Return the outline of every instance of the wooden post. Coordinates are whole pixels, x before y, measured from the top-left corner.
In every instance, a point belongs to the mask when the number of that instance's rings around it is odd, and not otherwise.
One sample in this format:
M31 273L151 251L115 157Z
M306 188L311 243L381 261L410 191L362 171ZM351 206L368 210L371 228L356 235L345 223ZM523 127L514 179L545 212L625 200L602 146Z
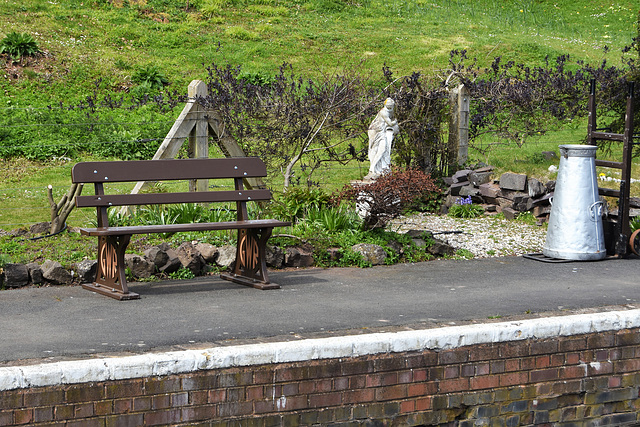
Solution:
M188 90L189 99L195 101L191 110L191 115L190 120L195 120L195 124L191 130L189 136L188 154L190 158L209 158L208 143L208 124L206 118L206 111L197 101L197 97L207 97L207 86L203 81L195 80L190 83ZM189 191L208 191L208 180L191 180L189 184Z
M468 155L469 110L470 106L470 100L468 94L468 90L462 84L450 91L449 99L450 109L449 134L448 143L448 166L447 171L450 176L458 167L463 165L467 161Z

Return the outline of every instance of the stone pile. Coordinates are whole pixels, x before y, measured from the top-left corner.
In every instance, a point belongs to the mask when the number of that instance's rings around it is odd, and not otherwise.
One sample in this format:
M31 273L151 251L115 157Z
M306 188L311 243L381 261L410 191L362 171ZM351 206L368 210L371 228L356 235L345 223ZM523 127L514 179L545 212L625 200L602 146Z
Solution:
M472 202L483 206L486 213L502 213L506 219L515 219L520 213L531 212L537 219L539 224L547 221L551 210L550 199L555 188L555 181L550 181L543 183L535 178L530 178L526 175L508 172L501 175L499 179L494 179L493 168L489 166L473 170L467 169L458 171L451 177L445 179L445 183L449 186L446 192L446 199L444 205L445 211L461 198L471 197Z

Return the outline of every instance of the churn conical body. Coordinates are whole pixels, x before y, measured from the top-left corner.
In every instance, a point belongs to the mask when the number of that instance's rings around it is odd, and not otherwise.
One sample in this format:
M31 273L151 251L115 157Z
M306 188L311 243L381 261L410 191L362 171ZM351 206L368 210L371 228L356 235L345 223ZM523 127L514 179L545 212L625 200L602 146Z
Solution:
M582 260L586 261L603 259L606 255L602 218L602 203L599 198L595 165L596 146L584 145L560 145L560 163L549 221L545 244L543 248L543 255L552 258L571 260Z

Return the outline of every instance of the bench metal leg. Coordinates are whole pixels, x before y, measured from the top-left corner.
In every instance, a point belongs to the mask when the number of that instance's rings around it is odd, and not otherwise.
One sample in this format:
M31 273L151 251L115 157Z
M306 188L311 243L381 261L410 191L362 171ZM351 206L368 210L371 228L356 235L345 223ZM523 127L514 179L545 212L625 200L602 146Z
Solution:
M124 235L120 236L98 236L98 264L95 282L91 284L83 284L82 287L89 290L120 300L140 299L139 294L128 291L125 273L125 268L124 255L127 247L130 241L130 235Z
M269 289L279 289L280 285L270 283L268 276L266 264L266 244L272 232L272 228L265 228L263 229L242 229L238 231L237 247L235 268L232 273L221 274L220 277L240 284L264 290Z

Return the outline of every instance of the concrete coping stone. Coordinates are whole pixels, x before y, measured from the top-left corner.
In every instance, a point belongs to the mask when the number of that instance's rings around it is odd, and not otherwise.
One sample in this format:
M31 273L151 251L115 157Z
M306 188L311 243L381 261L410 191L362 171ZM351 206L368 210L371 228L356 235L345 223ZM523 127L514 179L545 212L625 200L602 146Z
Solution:
M157 353L147 353L139 355L47 363L0 368L0 391L27 388L161 376L216 369L313 360L354 357L387 353L433 350L447 350L470 345L507 342L531 339L543 339L640 327L640 309L562 316L496 323L489 323L431 329L322 338L283 342L265 343Z

